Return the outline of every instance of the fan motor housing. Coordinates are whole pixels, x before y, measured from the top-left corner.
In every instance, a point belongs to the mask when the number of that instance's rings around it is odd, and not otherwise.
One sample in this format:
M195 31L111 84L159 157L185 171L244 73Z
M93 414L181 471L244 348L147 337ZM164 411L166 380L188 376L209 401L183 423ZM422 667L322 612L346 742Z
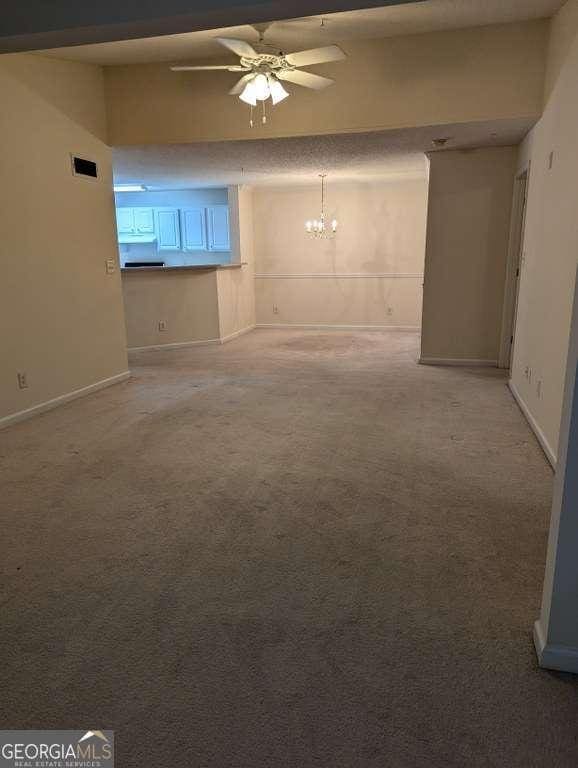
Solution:
M283 55L260 54L254 58L241 57L241 65L249 69L254 69L266 72L273 70L285 70L294 69L286 61Z

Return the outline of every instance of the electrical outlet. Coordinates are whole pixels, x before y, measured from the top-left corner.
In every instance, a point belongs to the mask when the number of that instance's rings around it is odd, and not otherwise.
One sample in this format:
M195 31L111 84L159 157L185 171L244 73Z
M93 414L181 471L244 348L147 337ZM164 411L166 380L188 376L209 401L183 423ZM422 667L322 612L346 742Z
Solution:
M18 372L17 375L18 388L20 389L24 389L28 388L28 384L27 373L25 372Z
M105 266L106 274L113 274L116 270L116 266L114 258L110 258L105 260Z
M168 325L166 320L162 320L158 322L158 329L160 332L164 332L168 330Z
M278 306L277 305L273 305L273 312L274 314L278 314L279 312Z
M386 312L387 316L390 316L390 318L393 314L393 308L389 306L388 305Z

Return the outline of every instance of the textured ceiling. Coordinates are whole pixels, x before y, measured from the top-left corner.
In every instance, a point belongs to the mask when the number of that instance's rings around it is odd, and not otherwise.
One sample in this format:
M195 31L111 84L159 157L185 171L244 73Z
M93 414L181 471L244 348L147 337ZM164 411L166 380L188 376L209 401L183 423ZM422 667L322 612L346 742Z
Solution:
M265 39L286 52L338 41L385 37L510 22L551 16L564 4L564 0L426 0L409 4L383 7L274 22L269 26ZM223 56L223 50L214 39L218 35L242 38L253 42L257 41L257 32L248 26L159 37L80 46L40 52L47 55L105 65L112 65L169 61L198 60ZM228 61L230 57L225 53L224 58Z
M156 189L173 189L234 184L304 184L316 181L319 173L326 172L333 181L356 180L365 181L402 175L424 176L426 172L426 162L423 152L433 150L432 138L450 137L447 148L469 148L482 146L518 144L531 126L532 120L508 120L378 132L275 139L113 148L115 183L141 183Z

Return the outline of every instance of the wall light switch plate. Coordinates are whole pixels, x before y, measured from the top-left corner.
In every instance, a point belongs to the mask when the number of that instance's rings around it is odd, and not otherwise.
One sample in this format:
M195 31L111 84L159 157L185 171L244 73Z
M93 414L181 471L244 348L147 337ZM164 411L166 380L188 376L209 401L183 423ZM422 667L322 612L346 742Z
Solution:
M163 320L161 320L160 322L159 320L158 327L159 331L162 332L167 331L168 326L167 321Z
M105 263L106 273L109 274L113 274L116 270L116 264L114 259L112 258L108 258Z
M19 389L24 389L28 388L28 383L27 376L26 372L18 372L17 375L17 380Z

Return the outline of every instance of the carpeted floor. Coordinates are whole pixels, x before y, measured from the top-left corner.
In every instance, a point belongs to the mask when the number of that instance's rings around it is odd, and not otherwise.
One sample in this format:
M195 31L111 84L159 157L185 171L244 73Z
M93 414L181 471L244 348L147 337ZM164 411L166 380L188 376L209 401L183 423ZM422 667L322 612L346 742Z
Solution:
M0 722L4 728L114 728L118 768L331 768L530 767L578 765L578 681L571 676L540 671L536 665L530 631L540 605L552 474L498 370L416 366L418 338L410 333L256 331L225 346L142 353L132 359L133 380L0 432L1 492Z

